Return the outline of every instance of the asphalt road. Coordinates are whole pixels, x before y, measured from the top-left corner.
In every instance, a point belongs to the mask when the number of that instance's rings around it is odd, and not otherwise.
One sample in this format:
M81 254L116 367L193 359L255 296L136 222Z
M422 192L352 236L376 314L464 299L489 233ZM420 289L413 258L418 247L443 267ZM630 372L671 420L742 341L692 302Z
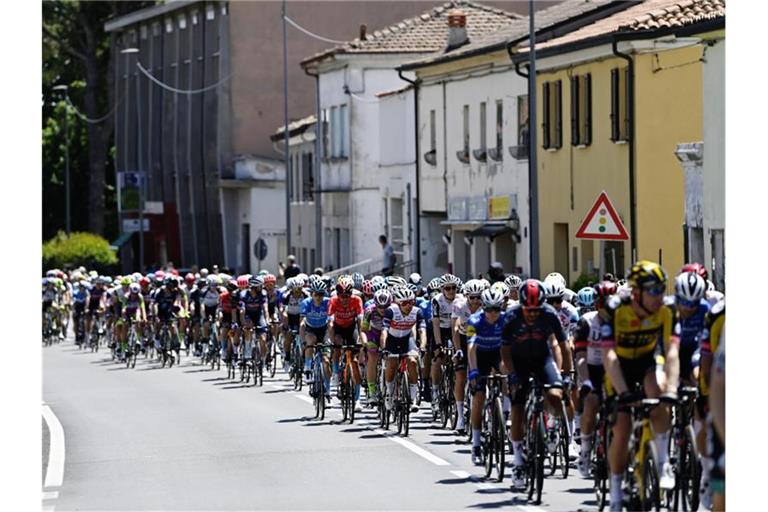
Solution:
M107 352L80 351L70 341L43 349L43 398L62 424L67 445L63 482L56 496L45 501L48 510L233 510L256 509L301 510L433 510L492 509L572 511L596 509L590 481L581 479L573 466L568 481L557 476L546 478L542 505L528 505L522 493L510 492L508 475L503 483L484 482L480 469L471 464L468 445L458 443L452 433L431 427L426 403L412 421L411 434L406 440L378 431L374 412L359 413L355 425L333 423L340 418L337 399L322 422L313 421L313 409L305 388L301 393L294 392L281 370L273 380L265 379L263 388L244 387L237 381L226 380L226 370L212 371L201 368L193 358L184 358L181 365L168 369L141 359L133 370L112 362Z

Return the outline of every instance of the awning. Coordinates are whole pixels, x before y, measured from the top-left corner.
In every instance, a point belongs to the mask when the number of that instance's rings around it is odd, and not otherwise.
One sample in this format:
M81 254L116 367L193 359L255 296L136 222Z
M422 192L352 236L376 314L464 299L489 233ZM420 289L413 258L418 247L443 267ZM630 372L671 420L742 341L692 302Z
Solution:
M484 224L478 228L466 234L471 237L476 237L485 236L493 238L506 233L513 231L511 227L505 224L500 225L498 224Z
M118 238L109 245L113 250L117 250L129 240L135 232L125 232L120 234Z

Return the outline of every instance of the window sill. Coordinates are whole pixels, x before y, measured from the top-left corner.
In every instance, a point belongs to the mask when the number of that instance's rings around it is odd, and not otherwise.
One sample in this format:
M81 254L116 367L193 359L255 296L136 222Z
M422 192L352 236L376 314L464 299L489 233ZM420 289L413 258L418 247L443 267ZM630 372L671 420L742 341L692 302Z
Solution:
M584 149L588 148L591 144L579 144L574 146L576 147L574 148L579 149Z
M543 148L548 152L555 152L559 150L560 148L551 147L549 148Z
M616 140L612 142L614 142L614 144L620 145L627 144L628 142L628 140L624 139L620 140Z

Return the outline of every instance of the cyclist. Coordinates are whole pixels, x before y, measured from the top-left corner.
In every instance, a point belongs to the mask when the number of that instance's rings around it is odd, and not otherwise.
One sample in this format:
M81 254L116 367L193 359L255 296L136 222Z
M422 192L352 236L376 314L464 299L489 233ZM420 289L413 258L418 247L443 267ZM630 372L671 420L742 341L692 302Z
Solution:
M161 349L161 341L159 337L161 323L168 323L172 342L171 351L177 349L178 345L178 330L176 324L172 321L181 308L181 302L177 279L173 275L169 275L164 278L163 286L159 288L154 298L154 315L156 319L156 347ZM170 356L171 364L174 360L172 353Z
M207 340L210 334L210 330L217 317L217 313L221 292L218 285L218 279L214 276L202 277L202 270L201 273L201 278L198 285L200 293L200 301L199 303L202 307L202 339Z
M86 335L89 337L94 316L100 314L104 309L104 297L106 290L104 278L98 277L95 282L95 286L91 288L90 292L88 305L86 315Z
M280 300L282 295L280 291L276 286L277 277L274 274L268 273L263 276L264 286L268 299L268 314L267 321L273 342L276 343L279 338L282 322L278 318ZM271 358L271 352L267 352L267 357Z
M512 274L505 279L504 282L509 288L509 302L507 306L508 309L511 308L518 303L519 299L519 288L522 283L522 279L516 275Z
M356 340L363 344L362 331L363 306L361 297L353 295L354 284L353 279L343 275L338 281L336 287L337 295L330 300L328 312L331 318L329 325L329 338L333 341L334 347L332 357L333 385L337 385L339 380L339 360L341 351L338 347L342 345L354 345ZM361 382L359 364L355 358L353 364L353 378L355 385L355 401L359 400L360 386Z
M365 346L367 359L366 366L366 377L368 388L368 394L370 398L368 406L376 406L378 402L377 376L378 352L385 313L392 303L392 295L387 289L383 289L376 292L372 302L366 305L364 312L362 324L363 330L363 342Z
M704 334L706 317L710 310L709 304L704 298L706 287L706 282L699 274L692 272L686 272L678 275L675 280L675 294L672 301L666 301L674 313L674 322L673 333L678 336L680 341L679 352L680 368L679 377L682 383L687 386L695 386L698 380L698 367L697 360L701 339Z
M431 374L433 386L438 385L442 379L442 359L441 350L444 344L448 346L452 341L452 315L455 304L463 300L463 296L457 293L461 280L452 274L444 274L439 280L440 292L432 298L432 327L434 338L434 347L432 351L432 363ZM456 383L457 387L460 374L465 381L466 374L466 364L458 346L455 350L456 364L453 369L457 374ZM465 431L464 418L464 399L458 400L454 393L458 415L457 429L460 434ZM462 391L465 383L461 382ZM437 391L433 388L433 394Z
M300 316L301 310L301 302L309 296L303 289L301 281L294 278L289 278L286 282L286 289L282 294L279 303L280 310L282 315L282 326L284 333L284 357L285 369L288 370L291 360L291 348L294 342L293 336L293 332L299 330L301 320ZM301 364L301 361L295 361L294 364Z
M202 306L203 288L208 285L204 279L196 279L188 293L191 337L195 348L195 356L198 357L202 354L202 348L200 344L201 327L203 322L203 310Z
M567 338L556 312L553 307L545 303L546 289L543 283L534 279L527 279L519 288L520 303L508 311L502 335L501 355L505 366L509 370L512 399L510 439L513 447L513 465L512 484L513 488L521 488L525 482L525 474L523 456L523 407L529 391L529 377L533 375L541 385L552 386L546 391L545 399L551 413L561 417L562 387L561 370L570 371L570 361L562 355L567 351Z
M123 319L127 324L132 326L136 333L137 340L141 339L141 334L140 327L146 320L146 311L143 297L141 294L141 286L137 283L131 283L129 286L129 293L125 295L121 302L123 302L122 313ZM127 330L124 329L120 341L121 351L120 360L124 361L125 357L136 347L126 346L127 340Z
M453 324L452 329L452 340L453 346L461 356L461 363L456 365L455 372L454 398L456 402L464 404L467 374L466 365L467 343L467 323L471 315L479 312L482 305L481 293L490 286L487 281L476 279L471 279L464 284L462 297L454 301L453 310L451 316ZM457 424L457 429L462 436L466 428L463 407L458 417Z
M580 317L589 312L594 310L596 296L595 288L591 286L587 286L580 289L577 293L577 299L578 305L577 312Z
M616 293L616 284L610 281L602 281L592 288L593 294L583 294L584 299L591 297L595 307L595 311L590 311L581 316L575 332L575 340L574 359L580 386L580 396L583 400L583 411L581 417L581 448L577 466L581 475L586 478L590 476L590 457L596 422L596 416L603 397L603 387L604 373L601 339L601 332L603 324L607 322L609 318L606 309L608 299ZM585 291L581 289L579 294Z
M431 364L432 360L430 347L434 345L433 337L434 337L433 329L431 329L432 321L432 307L431 298L428 294L427 289L410 281L409 286L414 292L416 297L416 305L421 310L425 321L427 342L427 350L423 352L423 364L420 377L423 383L422 392L422 400L432 403L433 389L434 385L431 382ZM408 279L412 281L414 276L418 276L420 282L420 275L414 273ZM437 403L433 403L433 407L436 407Z
M412 336L415 327L419 341L419 345L422 350L426 349L426 327L421 310L416 307L415 294L408 287L396 286L392 294L394 302L385 312L383 320L380 347L389 353L385 371L386 396L385 403L387 410L392 410L394 397L395 376L400 355L408 355L407 369L412 412L418 411L417 401L418 397L417 354L417 348Z
M485 405L485 383L492 370L500 373L500 350L502 342L502 333L506 317L503 311L504 294L497 288L492 287L482 292L481 297L483 309L472 314L468 320L466 329L467 343L467 355L469 370L468 377L473 394L471 416L472 440L472 462L478 465L482 464L481 437L481 426L483 409ZM472 300L473 295L470 290L467 300Z
M237 316L239 303L238 286L237 280L231 278L225 281L226 287L220 288L219 299L219 316L221 335L221 358L228 364L232 358L236 358L237 353L236 349L239 343Z
M602 327L603 363L610 383L609 391L615 390L620 405L613 428L613 437L610 443L608 455L611 474L610 497L611 510L621 510L623 498L622 480L627 461L631 422L628 409L622 405L636 400L635 389L640 387L648 398L663 398L676 399L679 369L678 350L679 338L672 333L673 323L673 311L664 305L664 295L668 277L660 265L643 259L633 265L628 276L628 283L631 289L629 297L622 299L618 296L611 298L607 306L608 320ZM674 488L675 479L673 469L667 459L669 439L670 417L668 407L655 407L650 414L651 425L654 433L658 458L659 485L661 489L668 490ZM655 348L660 341L665 349L665 389L661 390L656 370Z
M80 318L85 316L85 311L87 304L89 301L89 293L83 281L77 281L75 284L72 296L73 304L73 319L75 327L76 341L81 344L84 340L85 330L82 332L78 332L77 328Z
M329 308L330 300L326 295L327 288L324 280L314 280L309 287L310 297L302 300L300 312L301 318L299 337L306 342L304 366L306 384L313 383L313 378L311 366L314 355L315 345L323 345L327 335L327 327L329 320ZM325 383L324 383L326 398L330 401L330 369L326 351L321 347L325 372Z
M267 328L267 319L269 318L268 307L268 299L267 294L263 287L264 282L262 276L253 276L248 279L247 283L248 289L241 292L239 298L239 302L240 320L245 332L246 350L254 348L252 347L254 332L258 336L258 340L261 357L264 358L267 354L266 334ZM253 355L246 353L245 357L250 359Z

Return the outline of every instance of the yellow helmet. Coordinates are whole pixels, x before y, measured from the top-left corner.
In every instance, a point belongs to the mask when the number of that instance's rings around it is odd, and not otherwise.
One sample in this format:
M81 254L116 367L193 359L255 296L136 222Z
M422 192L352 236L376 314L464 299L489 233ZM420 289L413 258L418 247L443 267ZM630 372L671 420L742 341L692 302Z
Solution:
M635 263L632 267L627 278L629 285L634 288L640 288L652 285L666 284L667 280L667 275L663 268L658 264L654 262L646 260L642 260Z

